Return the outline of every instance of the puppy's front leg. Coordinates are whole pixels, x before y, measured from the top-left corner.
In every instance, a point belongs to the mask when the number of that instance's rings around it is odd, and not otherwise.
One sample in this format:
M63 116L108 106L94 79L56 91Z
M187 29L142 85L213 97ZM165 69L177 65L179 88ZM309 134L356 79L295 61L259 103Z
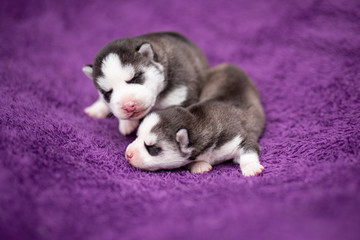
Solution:
M84 109L84 112L88 115L93 118L103 118L107 117L110 112L110 110L106 104L104 102L100 96L98 99L98 100L88 107Z
M207 162L203 161L201 161L197 162L191 163L185 166L190 170L191 173L203 173L208 172L212 170L212 166Z
M122 135L128 135L132 133L138 126L139 124L139 120L119 120L119 130Z

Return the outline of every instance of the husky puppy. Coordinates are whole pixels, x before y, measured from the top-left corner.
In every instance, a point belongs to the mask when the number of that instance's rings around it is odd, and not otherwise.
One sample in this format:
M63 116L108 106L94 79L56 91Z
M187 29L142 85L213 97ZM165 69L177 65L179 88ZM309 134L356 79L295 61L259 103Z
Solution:
M258 91L250 78L240 69L234 65L228 64L223 64L210 69L207 75L207 81L200 97L200 102L186 108L178 107L170 108L149 114L140 125L137 134L137 139L128 146L125 155L130 164L138 168L148 170L169 169L181 167L186 165L192 173L203 173L211 170L213 165L232 159L239 164L244 176L252 176L260 174L264 169L259 160L260 149L258 144L258 140L263 131L265 123L265 118Z
M200 93L208 65L207 59L203 53L195 44L185 37L177 33L171 32L161 32L132 37L118 39L107 44L97 53L93 65L86 65L82 69L86 76L92 79L100 96L98 100L83 111L93 118L105 118L110 112L119 119L119 130L124 136L134 131L139 124L139 120L152 110L166 108L170 106L187 106L197 101Z

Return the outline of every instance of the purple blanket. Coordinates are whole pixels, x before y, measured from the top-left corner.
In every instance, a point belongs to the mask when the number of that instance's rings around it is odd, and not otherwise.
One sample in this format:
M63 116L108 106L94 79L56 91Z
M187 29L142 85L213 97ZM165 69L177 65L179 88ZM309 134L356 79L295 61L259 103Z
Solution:
M360 239L360 16L360 1L267 1L244 0L240 1L79 1L13 1L0 2L0 239L223 239ZM164 30L178 31L189 37L203 49L212 65L227 62L235 63L249 73L259 87L267 118L266 129L260 141L262 149L261 161L265 169L260 177L244 178L238 166L231 163L216 166L211 172L201 175L193 175L183 168L170 171L148 172L135 169L123 158L126 147L135 137L120 136L115 118L96 120L85 115L82 110L98 97L91 81L83 75L81 68L84 64L91 63L96 52L107 42L117 38Z

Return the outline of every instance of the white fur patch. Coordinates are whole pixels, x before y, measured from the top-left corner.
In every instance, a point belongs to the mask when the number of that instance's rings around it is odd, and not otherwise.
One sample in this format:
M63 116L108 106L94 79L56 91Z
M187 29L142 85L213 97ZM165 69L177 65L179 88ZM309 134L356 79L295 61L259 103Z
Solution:
M171 106L180 105L187 99L187 96L188 90L186 86L181 86L173 90L162 99L159 104L158 108L166 108Z
M119 120L119 130L122 135L128 135L132 133L137 127L139 125L139 121L137 120Z
M106 91L113 89L120 85L124 85L126 81L127 81L133 77L135 73L135 71L133 67L129 65L122 65L122 64L118 55L114 53L111 53L103 59L101 69L104 75L104 77L99 77L97 83L98 81L99 86Z
M254 163L259 163L259 157L257 153L253 151L245 152L241 149L240 152L240 160L238 162L240 165L240 167L244 167L249 164Z
M150 132L153 127L160 122L160 117L155 113L151 113L144 119L139 128L137 134L137 136L144 139L145 138L150 135Z
M159 93L163 90L165 86L164 82L163 67L161 64L157 64L160 71L155 67L154 66L143 68L144 74L146 80L144 84L146 85L148 89L153 92L157 95Z
M232 159L238 156L239 146L243 139L239 136L236 136L231 140L224 144L224 145L217 149L215 149L215 146L212 147L204 153L198 156L196 160L197 161L204 161L209 163L213 165L223 162L223 161Z
M93 118L105 118L110 112L109 108L108 107L105 103L103 99L100 96L99 99L96 101L91 105L84 109L84 112Z

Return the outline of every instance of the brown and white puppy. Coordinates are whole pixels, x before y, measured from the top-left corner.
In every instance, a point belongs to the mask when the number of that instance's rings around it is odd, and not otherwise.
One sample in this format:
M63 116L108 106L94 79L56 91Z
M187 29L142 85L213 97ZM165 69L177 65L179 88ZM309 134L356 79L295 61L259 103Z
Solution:
M105 118L110 112L119 119L119 130L124 135L130 134L138 126L139 120L154 109L162 109L172 106L187 106L198 101L199 96L208 67L207 59L199 48L187 38L177 33L169 32L159 32L133 37L123 38L110 42L101 49L95 57L93 65L87 65L83 67L83 71L93 82L100 95L99 99L84 110L89 116L96 118Z
M137 134L137 139L128 146L126 152L126 157L130 164L137 168L153 171L153 170L177 168L187 165L192 173L203 173L211 170L213 165L232 159L239 164L244 176L252 176L260 174L264 169L259 160L260 149L258 144L258 140L263 131L265 124L265 117L258 91L250 78L240 69L234 65L228 64L222 64L209 70L206 84L202 92L199 103L190 106L186 108L178 107L170 108L149 114L140 125Z

